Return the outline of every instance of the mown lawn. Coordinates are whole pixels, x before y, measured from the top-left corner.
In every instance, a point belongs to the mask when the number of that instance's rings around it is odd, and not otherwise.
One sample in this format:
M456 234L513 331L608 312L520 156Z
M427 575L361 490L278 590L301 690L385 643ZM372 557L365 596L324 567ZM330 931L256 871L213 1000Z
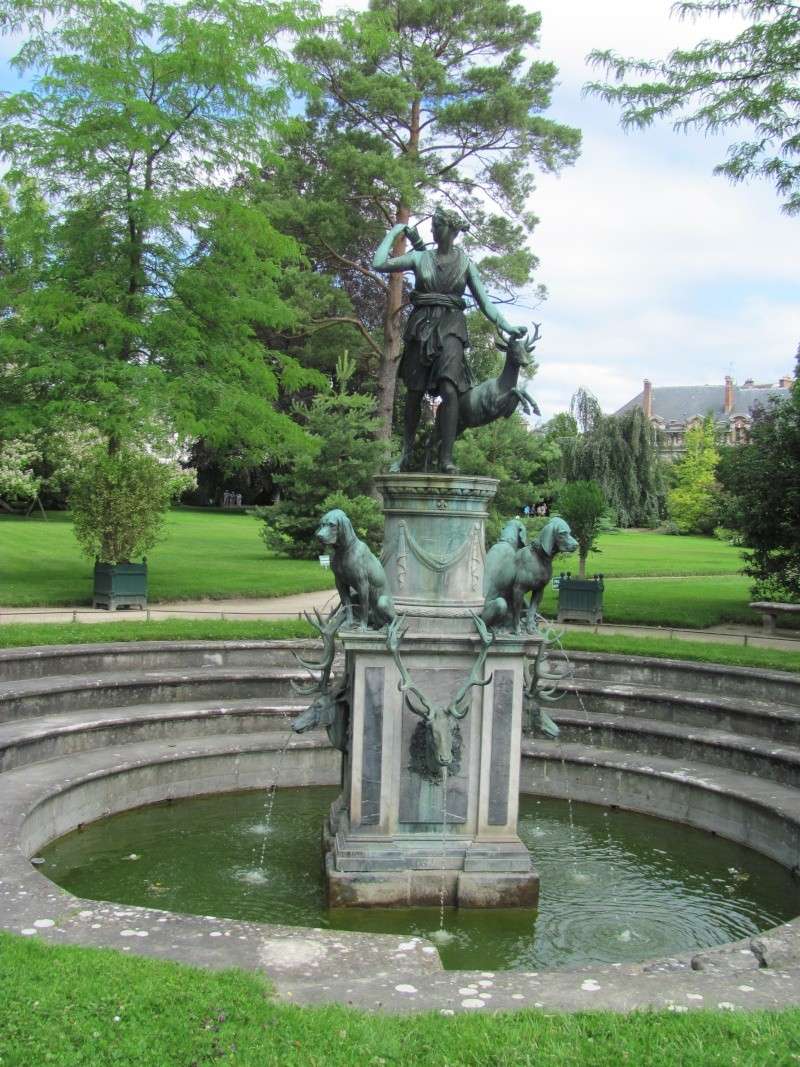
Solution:
M745 577L736 575L720 575L712 578L696 577L631 580L610 578L606 580L603 601L603 619L609 623L668 626L694 628L703 628L728 622L758 624L760 617L748 608L750 583ZM557 609L557 593L549 587L542 600L542 612L549 617L554 617Z
M212 972L100 950L52 947L0 933L0 1065L7 1067L53 1064L57 1067L188 1067L220 1063L246 1067L384 1067L417 1064L421 1067L552 1067L577 1064L605 1067L657 1064L661 1067L760 1067L767 1062L786 1066L800 1059L800 1012L653 1012L624 1015L596 1012L571 1015L541 1011L448 1017L437 1014L406 1016L369 1015L339 1006L307 1009L275 1003L262 977L239 971Z
M204 512L178 509L168 514L166 539L148 555L149 598L152 603L185 599L241 597L273 597L333 587L332 576L315 561L269 558L259 536L260 523L250 515L211 511ZM0 515L0 604L7 606L71 606L91 603L92 564L79 554L68 513L49 513L49 521Z
M601 553L589 556L588 573L601 572L607 576L604 617L608 622L701 628L728 622L758 623L758 617L748 610L749 581L738 572L741 565L741 550L709 538L668 536L647 531L625 531L601 537ZM290 560L268 556L259 537L259 522L250 516L225 512L179 509L169 513L166 540L149 554L150 603L181 600L272 597L332 588L332 576L314 560ZM68 513L51 513L49 521L0 516L0 606L81 606L90 603L92 566L78 552ZM576 557L560 557L553 570L578 572ZM555 594L549 589L543 603L546 614L554 611Z
M630 576L697 575L738 574L742 565L742 550L712 538L695 536L677 537L644 530L622 530L616 533L602 535L597 542L600 552L589 554L586 573L620 577ZM578 574L577 556L559 557L554 568L557 573L563 570Z

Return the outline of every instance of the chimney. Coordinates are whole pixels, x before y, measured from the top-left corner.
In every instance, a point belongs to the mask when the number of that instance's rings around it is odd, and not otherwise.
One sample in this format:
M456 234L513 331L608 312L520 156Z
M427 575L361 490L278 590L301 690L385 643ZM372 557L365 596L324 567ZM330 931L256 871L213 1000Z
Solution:
M730 415L734 407L734 386L732 377L728 375L725 377L724 400L724 412L726 415Z
M652 418L652 384L649 380L645 379L643 383L643 392L642 407L645 416L648 420Z
M792 376L785 375L779 379L779 386L782 388L791 388L792 384Z

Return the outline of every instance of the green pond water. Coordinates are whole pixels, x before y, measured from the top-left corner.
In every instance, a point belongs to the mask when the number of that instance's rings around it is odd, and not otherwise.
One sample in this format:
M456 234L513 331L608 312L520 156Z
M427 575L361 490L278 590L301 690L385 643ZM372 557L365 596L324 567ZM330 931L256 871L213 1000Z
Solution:
M294 925L435 937L445 968L536 969L631 961L669 955L742 938L800 914L800 885L783 868L752 851L712 835L646 816L579 803L572 804L572 819L566 801L521 796L519 834L532 852L542 880L539 912L446 910L443 934L438 909L390 910L326 909L320 839L322 821L337 792L334 788L278 789L272 807L263 793L224 794L141 808L105 819L57 840L43 851L45 875L78 896L190 913Z

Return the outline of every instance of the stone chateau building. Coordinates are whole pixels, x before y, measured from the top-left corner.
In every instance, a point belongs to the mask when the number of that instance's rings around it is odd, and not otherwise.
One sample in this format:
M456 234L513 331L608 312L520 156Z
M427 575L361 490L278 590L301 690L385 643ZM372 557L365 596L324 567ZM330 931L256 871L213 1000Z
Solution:
M650 380L644 379L642 391L618 410L615 414L622 414L638 406L659 431L660 451L664 458L676 459L685 451L685 432L702 421L709 414L713 415L717 427L724 439L731 444L743 444L748 440L753 408L758 405L766 406L771 398L787 398L793 379L788 375L781 378L777 384L759 383L749 378L741 385L736 385L731 376L726 376L723 385L681 386L654 387Z

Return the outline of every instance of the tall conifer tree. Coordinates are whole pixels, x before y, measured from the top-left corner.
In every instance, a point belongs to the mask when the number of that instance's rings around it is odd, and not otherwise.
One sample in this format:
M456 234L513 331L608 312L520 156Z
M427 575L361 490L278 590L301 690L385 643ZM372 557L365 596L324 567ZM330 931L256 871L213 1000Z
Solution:
M360 331L373 358L380 434L390 434L397 367L402 348L403 275L380 278L368 266L377 241L390 226L428 213L438 200L465 212L473 225L467 244L490 285L512 287L529 283L537 261L525 242L537 221L528 208L536 171L556 171L576 160L579 132L545 117L556 72L554 65L531 57L539 35L541 16L507 0L371 0L366 12L346 12L329 21L323 30L303 36L295 54L310 69L317 94L310 99L306 114L287 127L284 157L273 162L266 189L285 227L301 235L315 263L336 273L352 298L349 312L333 307L317 316L320 325L348 322ZM405 251L405 238L397 239L394 254Z

